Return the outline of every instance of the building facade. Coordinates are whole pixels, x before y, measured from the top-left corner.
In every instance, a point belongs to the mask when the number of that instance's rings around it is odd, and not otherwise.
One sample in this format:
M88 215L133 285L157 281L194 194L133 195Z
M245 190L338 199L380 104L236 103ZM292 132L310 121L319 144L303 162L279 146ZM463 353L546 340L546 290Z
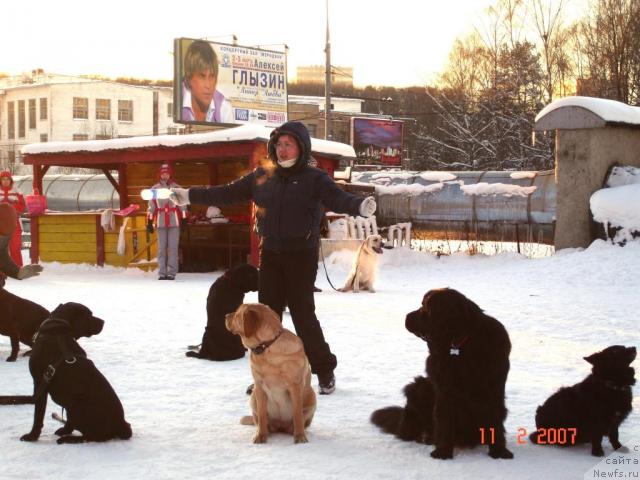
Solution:
M156 134L178 133L182 126L173 122L173 96L171 87L152 87L128 85L111 81L45 74L35 70L31 76L0 78L0 168L16 170L22 163L20 151L24 145L41 142L81 140L94 140Z

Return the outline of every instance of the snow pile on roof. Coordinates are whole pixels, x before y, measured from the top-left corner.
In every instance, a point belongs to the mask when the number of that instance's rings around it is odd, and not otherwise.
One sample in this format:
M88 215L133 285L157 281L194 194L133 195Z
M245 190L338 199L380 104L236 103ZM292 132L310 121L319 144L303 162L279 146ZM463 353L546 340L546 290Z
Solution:
M570 96L554 101L541 110L535 119L535 123L548 114L558 109L565 107L576 107L583 108L598 116L606 123L615 123L640 124L640 107L634 107L621 102L607 99L577 96Z
M616 243L623 245L635 239L640 242L640 182L598 190L590 197L590 206L594 219L604 225L606 233L610 235L609 229L611 226L614 232L612 240Z
M390 185L376 185L376 194L381 195L396 195L417 196L424 193L430 193L440 191L444 187L444 183L434 183L429 185L412 184Z
M502 195L506 197L519 196L524 197L533 193L538 188L535 186L523 187L523 186L499 183L492 183L480 182L480 183L469 185L465 185L459 186L465 195Z
M529 178L535 178L536 174L536 172L531 172L520 171L516 172L511 172L509 177L515 180Z
M61 142L49 142L26 145L21 150L23 155L49 153L76 152L97 152L101 151L157 147L161 146L168 147L176 147L186 145L196 145L225 142L235 142L259 140L267 142L273 129L259 125L248 124L236 127L209 132L184 135L172 135L144 136L103 140L96 140ZM349 157L355 157L355 152L352 146L340 143L312 138L312 152Z
M606 183L606 186L610 187L614 187L636 183L640 183L640 168L631 166L615 166L611 171Z
M421 178L427 181L440 182L455 180L457 176L449 172L439 171L434 171L430 172L423 172L418 175Z

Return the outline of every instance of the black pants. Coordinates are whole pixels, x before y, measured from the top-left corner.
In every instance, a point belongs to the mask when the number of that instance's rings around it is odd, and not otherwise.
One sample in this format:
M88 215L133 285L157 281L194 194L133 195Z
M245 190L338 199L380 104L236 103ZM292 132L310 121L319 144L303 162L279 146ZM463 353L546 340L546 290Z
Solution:
M259 291L259 301L273 309L281 318L284 307L288 305L296 332L302 341L313 373L320 374L331 372L336 368L337 361L324 337L321 326L315 314L314 287L318 263L318 250L315 248L299 251L279 253L263 249L261 253Z

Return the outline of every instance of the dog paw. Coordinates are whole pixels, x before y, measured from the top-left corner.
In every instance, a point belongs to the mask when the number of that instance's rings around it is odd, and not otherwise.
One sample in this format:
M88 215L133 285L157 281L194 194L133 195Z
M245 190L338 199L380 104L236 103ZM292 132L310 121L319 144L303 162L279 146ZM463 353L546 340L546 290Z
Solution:
M39 433L30 432L30 433L24 435L20 437L20 440L23 441L33 442L37 441L39 437Z
M439 459L452 459L453 457L453 450L449 448L435 448L430 454L432 458Z
M627 454L625 453L630 453L630 449L618 443L618 444L617 448L614 444L613 448L619 453L622 453Z
M13 355L9 357L5 360L8 362L15 362L17 357Z
M504 448L496 448L492 449L490 448L488 453L491 458L498 459L513 459L514 456L512 452L507 449L503 447Z
M84 436L65 435L61 437L55 442L58 444L72 444L83 443L84 441Z
M68 435L72 433L72 430L66 427L66 426L62 426L64 427L61 427L54 432L56 436L61 436Z
M253 438L253 443L256 444L262 444L267 442L267 439L268 435L266 434L256 433L254 437Z
M305 434L303 433L304 434L300 434L294 435L294 443L298 444L299 443L308 443L308 440Z
M593 457L594 456L600 457L604 456L604 452L601 446L594 446L593 445L591 453Z

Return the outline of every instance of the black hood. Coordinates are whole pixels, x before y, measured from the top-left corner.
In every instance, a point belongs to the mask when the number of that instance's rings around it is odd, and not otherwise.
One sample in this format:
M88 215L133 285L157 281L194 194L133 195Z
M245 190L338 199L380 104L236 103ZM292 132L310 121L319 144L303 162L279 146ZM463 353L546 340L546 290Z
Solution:
M268 151L269 157L277 166L277 158L275 146L279 137L286 134L292 136L297 141L300 151L300 155L296 164L292 167L286 170L290 171L297 170L308 163L311 155L311 140L307 128L301 122L293 121L285 123L272 131L268 144Z

